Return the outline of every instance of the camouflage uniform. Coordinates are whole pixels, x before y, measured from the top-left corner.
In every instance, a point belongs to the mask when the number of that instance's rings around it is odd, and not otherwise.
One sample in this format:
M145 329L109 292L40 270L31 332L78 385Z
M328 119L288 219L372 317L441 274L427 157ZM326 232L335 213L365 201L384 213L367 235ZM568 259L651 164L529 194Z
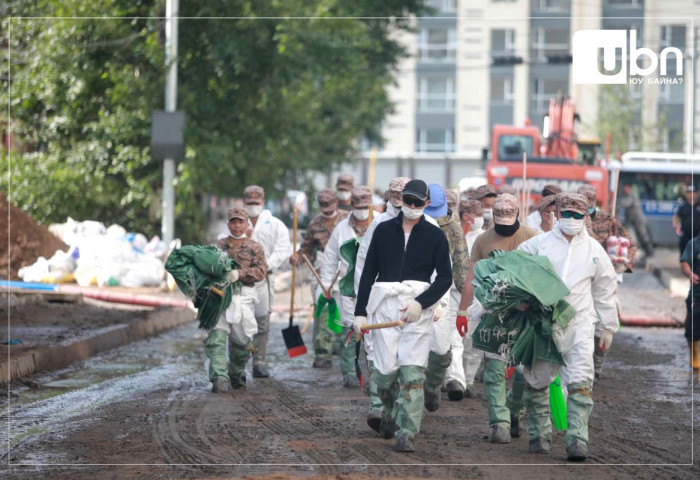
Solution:
M232 237L227 237L217 242L217 246L227 253L229 257L238 263L241 267L239 271L239 279L244 286L252 286L257 282L264 280L267 274L267 266L263 249L258 243L247 238L241 239L236 239Z
M227 391L229 381L234 388L245 386L245 369L250 353L246 339L242 338L235 329L226 320L226 316L222 315L215 327L211 329L205 342L205 350L210 362L209 373L210 379L214 385L214 391ZM232 259L240 265L238 272L238 280L244 286L238 301L242 302L239 308L245 308L244 299L251 299L245 293L245 289L253 293L255 283L264 280L267 274L267 264L262 246L256 242L245 237L238 240L230 236L220 240L215 244L221 249ZM238 218L248 222L248 216L244 209L237 208L229 210L228 219ZM253 300L250 300L249 313L252 319L254 315ZM227 339L229 344L229 354L227 363L226 356L226 345Z
M469 263L470 261L465 237L458 221L455 220L451 211L448 211L448 215L435 219L447 237L452 261L453 280L456 287L460 293L463 289L468 272Z
M336 183L336 190L340 189L346 191L351 192L354 186L354 177L350 174L346 173L342 173L338 175ZM353 209L350 202L349 199L347 203L339 203L338 208L343 211L349 212Z
M329 218L320 213L314 217L307 227L303 240L297 252L306 255L319 272L323 255L317 255L323 252L335 226L348 216L348 212L337 209L337 199L331 189L322 189L317 196L317 201L322 210L335 210L338 214ZM336 336L327 326L324 320L314 321L313 328L313 342L315 357L313 366L317 368L331 368L331 359L334 349L334 344L338 343ZM315 304L319 293L315 277L311 283L312 296ZM324 310L319 318L324 319L326 314Z

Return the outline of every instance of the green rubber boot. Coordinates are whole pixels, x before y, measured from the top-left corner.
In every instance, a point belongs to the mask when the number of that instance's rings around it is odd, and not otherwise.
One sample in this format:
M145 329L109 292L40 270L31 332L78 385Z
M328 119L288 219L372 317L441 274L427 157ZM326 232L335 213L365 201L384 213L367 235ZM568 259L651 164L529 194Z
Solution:
M428 411L433 412L439 409L441 398L441 387L447 373L447 370L451 363L451 350L443 355L439 355L432 351L429 353L428 366L425 372L424 401L424 406Z
M245 388L246 384L246 365L251 355L249 351L243 346L230 341L229 342L229 356L228 371L231 384L233 388Z
M347 346L343 345L341 351L341 358L340 362L341 372L344 376L347 375L356 376L356 368L355 364L356 350L356 335L352 335L351 339ZM347 327L343 327L342 336L346 338L352 328Z
M552 425L550 415L549 390L549 385L543 389L535 389L527 384L523 396L526 409L528 412L528 435L531 443L539 439L541 439L547 442L551 442L552 434Z
M414 439L419 432L421 425L424 403L425 368L417 366L402 366L399 370L399 377L400 389L397 401L397 425L399 429L396 435L398 438L406 436L410 439Z
M510 414L511 425L510 429L511 437L516 438L520 436L520 419L524 405L523 398L526 383L522 374L516 370L513 376L513 382L511 390L507 394L506 404L509 410Z
M319 368L331 368L331 361L335 339L335 334L326 326L327 310L327 306L321 313L320 318L314 319L313 326L313 343L315 359L314 363L314 367Z
M484 389L488 407L489 423L492 427L497 424L503 424L502 427L510 430L510 412L506 404L506 387L505 372L506 362L497 359L485 358L484 367Z
M588 422L593 408L592 391L592 385L588 382L581 382L567 385L568 394L567 403L567 418L568 428L565 437L565 443L567 447L578 441L586 445L588 444Z
M207 339L204 341L206 355L210 361L209 368L209 378L212 383L216 383L217 378L222 378L229 382L228 370L227 372L226 345L228 338L228 332L218 329L214 329L209 332Z

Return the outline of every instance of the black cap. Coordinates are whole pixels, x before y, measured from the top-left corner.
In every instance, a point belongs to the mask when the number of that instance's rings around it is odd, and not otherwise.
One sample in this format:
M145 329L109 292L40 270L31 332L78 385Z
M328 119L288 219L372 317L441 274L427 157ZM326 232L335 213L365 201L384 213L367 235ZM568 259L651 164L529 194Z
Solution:
M402 195L411 195L415 196L421 200L426 201L430 199L430 192L428 187L426 183L421 180L415 179L409 181L405 186L402 192Z

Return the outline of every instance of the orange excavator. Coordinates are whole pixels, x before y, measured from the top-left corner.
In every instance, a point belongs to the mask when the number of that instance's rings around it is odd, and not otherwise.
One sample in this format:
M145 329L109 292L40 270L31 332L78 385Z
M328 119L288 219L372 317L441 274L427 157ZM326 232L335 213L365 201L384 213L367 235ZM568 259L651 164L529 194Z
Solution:
M545 184L557 184L565 191L574 191L583 184L590 184L598 191L598 203L604 210L607 206L608 192L608 171L597 158L596 151L600 144L597 140L584 141L577 136L576 127L579 117L572 102L569 97L560 93L557 97L550 99L549 111L544 120L543 133L527 119L524 126L520 127L509 125L495 125L492 130L492 141L491 158L486 168L488 183L497 187L504 184L509 184L517 190L523 190L523 154L527 155L526 180L526 187L530 192L530 210L539 200L541 191Z

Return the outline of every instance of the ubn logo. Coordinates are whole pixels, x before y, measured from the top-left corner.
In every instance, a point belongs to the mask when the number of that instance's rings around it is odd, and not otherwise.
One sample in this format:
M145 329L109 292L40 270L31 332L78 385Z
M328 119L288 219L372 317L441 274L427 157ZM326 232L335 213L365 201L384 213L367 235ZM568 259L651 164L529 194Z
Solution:
M666 63L667 57L671 54L675 54L676 66L674 75L683 76L683 55L680 49L673 47L664 48L659 54L648 48L637 48L637 30L629 30L629 40L630 50L628 58L627 51L627 30L579 30L574 33L572 43L572 54L573 58L572 73L572 80L574 84L625 84L628 80L628 63L629 65L629 75L649 75L655 72L660 65L660 73L663 77L667 73ZM648 66L640 66L639 61L646 57L650 61ZM603 63L599 63L599 51L602 51ZM621 61L617 61L618 56Z

